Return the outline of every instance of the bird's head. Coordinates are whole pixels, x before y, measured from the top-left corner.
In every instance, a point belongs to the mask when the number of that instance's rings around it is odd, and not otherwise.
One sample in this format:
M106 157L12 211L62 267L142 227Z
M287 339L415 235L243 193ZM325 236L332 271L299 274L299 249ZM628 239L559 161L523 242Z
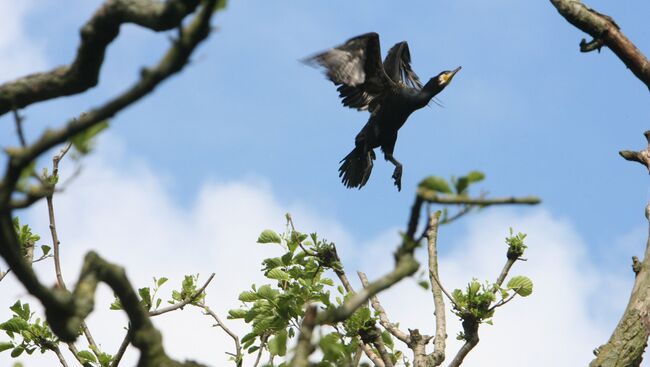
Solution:
M462 66L461 68L460 66L455 69L450 71L444 71L440 73L434 78L436 82L436 84L443 88L447 86L451 81L457 72L461 70Z
M443 90L446 86L450 84L451 81L457 72L461 70L460 66L455 69L450 71L448 70L440 73L436 76L430 79L428 83L425 85L424 89L433 92L434 95L438 93Z
M444 71L442 72L438 75L436 77L438 84L444 87L445 86L449 84L457 72L461 70L462 66L461 68L460 66L455 69L451 71Z

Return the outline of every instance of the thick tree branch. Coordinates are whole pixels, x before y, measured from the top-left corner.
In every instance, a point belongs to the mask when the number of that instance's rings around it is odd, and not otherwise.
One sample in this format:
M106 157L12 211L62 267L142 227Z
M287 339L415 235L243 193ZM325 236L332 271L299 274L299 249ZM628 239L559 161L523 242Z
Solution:
M407 344L409 343L409 339L408 335L398 328L396 324L391 323L383 307L379 301L378 297L376 295L371 297L371 304L373 308L378 314L381 325L389 332L398 339L403 342ZM367 287L369 283L366 274L362 272L358 272L358 275L363 286Z
M148 312L149 317L154 317L166 313L180 309L190 303L194 301L202 295L207 287L214 277L216 273L212 273L203 286L196 291L191 296L184 300L164 308ZM133 334L131 326L129 325L127 332L115 355L111 364L111 367L117 367L121 360L132 340L134 335Z
M308 367L309 363L308 359L310 354L315 350L311 342L311 340L316 323L317 311L317 307L312 305L308 307L305 313L300 330L294 356L290 363L290 367Z
M49 319L59 319L66 324L70 331L75 330L93 309L95 293L97 286L100 281L109 285L120 301L129 318L130 326L133 330L133 345L141 351L138 366L199 366L192 362L183 364L173 361L166 355L162 343L162 337L152 324L148 313L141 305L140 298L126 276L124 269L109 263L102 259L95 252L90 252L85 258L79 280L73 294L73 302L68 304L72 311L72 315L53 315L47 310Z
M650 333L650 233L649 233L643 261L637 261L634 268L635 272L635 280L629 301L621 319L606 344L598 348L597 357L590 363L590 367L613 366L640 366ZM649 145L645 150L638 152L629 152L630 156L622 155L625 159L642 163L650 172L650 131L644 133ZM645 213L650 225L650 202ZM629 158L633 153L635 158Z
M436 321L436 329L434 341L434 351L428 357L427 366L437 366L441 364L445 358L446 340L447 336L446 329L446 322L445 307L442 292L442 288L439 283L438 264L438 256L437 243L439 219L441 213L439 211L430 215L429 228L427 235L428 239L428 254L429 274L432 293L434 301L434 313Z
M589 42L582 40L581 45L581 52L587 52L599 49L604 45L611 49L618 57L634 74L639 79L650 89L650 63L643 53L622 33L619 27L611 17L600 13L588 7L578 0L551 0L551 2L562 16L570 23L579 29L593 37L593 41Z
M89 310L89 303L85 303L61 290L51 290L41 284L33 271L21 257L18 243L13 226L10 201L20 174L32 161L49 149L67 140L76 134L112 116L149 93L166 78L181 70L198 44L208 36L210 29L210 23L216 0L205 0L199 12L183 31L179 39L175 41L167 53L155 68L144 71L140 80L134 86L118 97L70 122L63 128L45 133L33 144L25 148L13 149L9 151L10 157L5 176L0 184L0 254L29 292L41 301L46 311L47 319L54 333L62 340L67 342L75 340L81 323ZM144 350L141 357L145 361L154 355L153 349L163 349L155 339L142 340L137 331L134 336L134 346ZM153 328L148 321L139 320L135 323L133 318L138 316L136 310L130 310L131 323L138 331L140 327ZM111 279L116 294L123 292L130 296L130 289L115 279ZM167 362L157 365L173 365ZM151 355L147 357L149 350Z
M415 273L420 265L414 258L412 254L405 254L398 258L395 269L371 283L364 289L350 297L340 306L336 308L330 309L321 313L317 316L316 323L320 325L331 324L345 320L351 316L357 309L365 303L373 296L390 287L404 278Z
M80 33L81 39L75 59L71 64L55 68L49 72L32 74L0 86L0 116L14 109L19 109L34 103L62 96L77 94L97 85L100 70L104 59L106 48L118 35L121 24L132 23L156 31L163 31L176 28L186 16L194 11L199 4L201 0L170 0L163 2L152 0L109 0L103 4L83 27Z

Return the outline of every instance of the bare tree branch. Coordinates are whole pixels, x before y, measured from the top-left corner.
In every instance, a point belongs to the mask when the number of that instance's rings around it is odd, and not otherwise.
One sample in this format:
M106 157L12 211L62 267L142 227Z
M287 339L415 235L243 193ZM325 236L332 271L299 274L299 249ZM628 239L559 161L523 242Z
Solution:
M409 343L409 339L408 335L398 328L396 324L391 323L384 309L379 301L378 297L375 295L370 298L373 309L378 313L380 322L381 325L394 336L398 339L407 344ZM365 273L361 272L358 272L358 275L363 286L367 287L369 283Z
M595 359L590 363L590 367L611 366L639 366L650 335L650 232L649 234L643 261L634 263L635 280L629 301L621 319L616 327L607 343L597 348L598 353ZM650 130L644 133L649 145L645 150L635 153L635 159L629 159L622 154L625 159L636 161L643 164L650 172ZM650 202L646 208L646 217L650 221Z
M233 340L235 344L236 353L233 355L235 359L237 367L241 367L243 363L243 354L242 356L240 341L238 336L226 326L216 313L211 310L208 306L203 303L201 303L196 306L203 308L205 314L211 316L216 322L215 326L219 327L230 336Z
M305 313L300 330L294 356L290 363L290 367L308 367L309 363L308 359L310 354L313 352L314 348L311 342L313 331L316 325L317 307L313 305L308 307Z
M58 67L48 72L32 74L0 86L0 116L13 109L19 109L34 103L51 99L62 96L77 94L97 85L99 73L103 62L107 46L118 36L121 25L127 23L135 24L156 31L163 31L176 28L187 15L195 11L201 0L169 0L164 2L151 0L108 0L95 13L93 17L81 28L81 40L75 60L69 65Z
M52 290L40 283L34 272L22 258L13 225L10 203L19 175L30 162L52 147L64 142L76 134L112 116L147 94L168 77L181 70L198 44L208 36L210 29L210 21L213 14L216 0L205 0L200 10L194 18L185 28L180 38L173 43L167 53L156 67L143 72L141 78L134 86L118 97L70 122L63 128L45 133L34 143L24 148L13 149L9 151L10 159L6 167L6 173L0 185L0 254L15 273L28 292L40 300L44 307L48 322L52 330L62 341L70 342L76 339L79 327L92 308L92 298L96 284L100 280L108 283L120 299L131 321L131 327L135 328L134 345L141 350L141 365L176 365L163 352L160 336L148 319L148 315L142 316L138 298L120 269L105 262L92 252L86 259L87 266L73 295L61 290ZM17 107L22 106L16 101Z
M514 197L492 198L493 199L485 198L473 198L461 196L454 196L440 195L437 192L420 187L417 191L418 196L423 200L430 203L444 204L473 205L481 206L502 205L518 204L531 205L536 205L542 201L538 198L533 196L523 197Z
M579 29L593 37L593 41L588 42L583 39L580 44L582 52L587 52L595 50L599 50L601 46L606 46L614 52L618 57L633 73L638 78L650 89L650 63L643 53L621 32L620 28L611 17L598 12L591 8L585 5L580 0L551 0L551 2L562 16L570 23Z
M446 340L447 336L446 329L446 319L444 301L442 294L442 288L439 283L438 264L438 256L437 243L439 219L441 213L438 211L430 216L428 235L428 258L430 282L434 301L434 313L436 321L436 329L434 341L434 351L428 357L428 366L437 366L441 364L445 358Z

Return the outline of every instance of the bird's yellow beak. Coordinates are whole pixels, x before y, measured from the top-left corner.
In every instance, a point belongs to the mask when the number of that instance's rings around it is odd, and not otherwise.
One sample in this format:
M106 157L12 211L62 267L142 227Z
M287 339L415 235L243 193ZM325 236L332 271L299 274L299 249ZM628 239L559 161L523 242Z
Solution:
M445 85L450 83L451 81L458 71L459 71L463 68L460 66L455 69L443 75L443 82Z

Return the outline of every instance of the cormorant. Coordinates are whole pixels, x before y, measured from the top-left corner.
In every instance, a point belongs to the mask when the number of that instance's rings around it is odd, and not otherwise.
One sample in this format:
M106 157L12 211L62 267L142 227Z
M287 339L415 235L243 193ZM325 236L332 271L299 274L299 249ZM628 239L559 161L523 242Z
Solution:
M355 148L344 158L340 161L339 176L346 188L363 187L369 179L375 157L374 148L380 147L384 154L385 160L389 161L396 167L392 176L399 192L401 186L402 164L395 159L393 154L398 132L411 113L427 105L431 99L446 87L461 67L448 71L444 71L432 78L423 86L419 79L410 66L411 58L408 45L405 41L395 44L389 51L382 64L378 33L371 32L350 39L343 44L306 59L305 62L324 66L327 77L336 85L344 106L360 110L368 110L371 114L369 120L355 138Z

